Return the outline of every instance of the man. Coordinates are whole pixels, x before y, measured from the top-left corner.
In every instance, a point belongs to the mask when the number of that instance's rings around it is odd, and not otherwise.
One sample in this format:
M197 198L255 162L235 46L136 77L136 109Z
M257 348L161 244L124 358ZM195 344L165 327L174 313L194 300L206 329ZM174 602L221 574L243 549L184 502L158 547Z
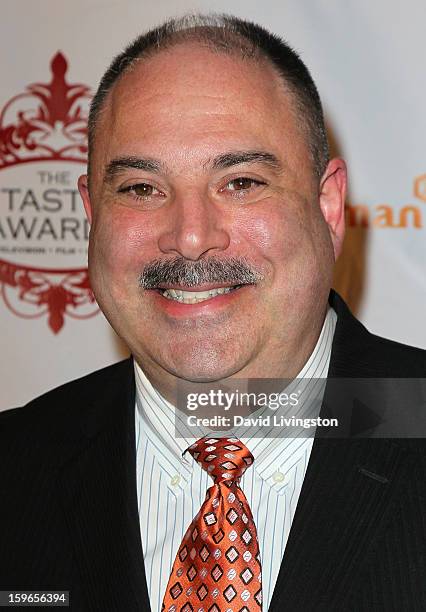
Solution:
M212 479L191 456L201 454L175 435L173 404L178 383L246 379L423 377L426 363L424 352L372 336L349 312L339 296L330 292L333 266L343 242L346 169L343 159L329 159L320 100L307 68L287 45L258 26L227 17L174 20L136 40L106 71L91 107L89 171L78 183L91 225L89 263L92 287L103 313L130 348L133 358L59 388L19 409L2 414L2 489L0 585L2 589L69 590L73 610L260 610L284 610L409 610L426 608L424 444L390 439L249 438L228 445L244 450L247 465L226 494L217 477L205 503L223 502L228 523L234 521L227 507L237 496L238 525L226 534L232 542L206 552L221 561L204 577L203 548L193 548L193 568L183 554L186 530L200 547L203 536L190 521L203 517L208 540L209 520L200 508ZM338 403L328 384L321 413L337 414L354 435L381 424L374 410L388 401L389 391L382 383L374 403L354 411L351 396ZM233 565L244 535L238 528L247 518L254 546L237 577ZM180 582L196 586L182 590ZM257 566L262 580L250 570Z

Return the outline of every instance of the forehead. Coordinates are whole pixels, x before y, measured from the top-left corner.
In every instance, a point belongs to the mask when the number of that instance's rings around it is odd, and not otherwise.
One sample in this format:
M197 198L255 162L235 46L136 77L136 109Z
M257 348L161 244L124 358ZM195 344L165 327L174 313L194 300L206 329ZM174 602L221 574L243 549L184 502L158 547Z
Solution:
M128 72L121 77L107 97L97 131L95 157L100 151L105 162L115 155L144 152L167 153L166 149L177 151L182 155L197 156L199 149L213 148L217 154L221 146L259 146L262 139L266 144L279 147L283 140L294 140L297 124L294 110L293 97L273 66L267 60L247 59L238 55L212 51L196 43L186 43L178 45L136 62Z

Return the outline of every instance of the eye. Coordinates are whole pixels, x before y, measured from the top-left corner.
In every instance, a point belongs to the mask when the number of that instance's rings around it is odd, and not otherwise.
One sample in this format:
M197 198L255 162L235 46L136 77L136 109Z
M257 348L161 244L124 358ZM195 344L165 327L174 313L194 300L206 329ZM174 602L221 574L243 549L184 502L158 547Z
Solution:
M165 195L151 184L145 183L140 183L132 185L119 189L119 193L129 193L133 195L137 199L148 199L160 195Z
M220 190L223 191L227 190L234 192L240 192L247 191L253 188L261 185L265 185L265 182L248 177L238 177L231 180Z

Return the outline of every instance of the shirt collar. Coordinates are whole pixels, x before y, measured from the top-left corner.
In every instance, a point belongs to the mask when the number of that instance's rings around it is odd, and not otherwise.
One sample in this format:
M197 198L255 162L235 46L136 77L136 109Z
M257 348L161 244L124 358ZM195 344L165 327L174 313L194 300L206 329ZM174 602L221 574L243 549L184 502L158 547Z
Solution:
M178 462L183 462L190 466L194 460L186 451L188 447L205 433L189 430L181 419L180 431L184 432L184 437L176 437L176 420L179 416L179 412L153 386L138 363L134 360L136 387L136 401L137 417L142 419L145 427L149 427L150 433L161 447L163 444ZM302 396L315 397L317 403L321 403L324 391L325 380L328 373L332 344L337 318L335 311L329 306L319 338L313 351L293 383L300 388L301 381L304 387ZM294 444L294 438L262 437L256 436L256 428L248 428L240 433L240 438L254 456L256 471L264 478L268 478L275 469L279 468L280 457L284 456L286 448ZM306 414L307 407L306 403L299 407Z
M151 383L138 363L134 360L136 388L136 406L139 417L143 420L144 426L149 428L150 432L157 440L160 445L166 446L169 451L179 462L183 458L188 460L188 455L184 454L189 445L193 443L196 439L189 436L184 438L176 436L176 418L178 418L175 407L163 397Z

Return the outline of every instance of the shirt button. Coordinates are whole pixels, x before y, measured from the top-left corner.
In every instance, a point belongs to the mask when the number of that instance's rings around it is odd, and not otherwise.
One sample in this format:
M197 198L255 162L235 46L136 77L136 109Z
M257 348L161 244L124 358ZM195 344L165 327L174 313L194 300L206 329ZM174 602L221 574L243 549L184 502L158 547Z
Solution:
M278 471L276 471L273 475L272 477L274 482L276 483L280 483L284 481L285 477L286 476L282 473Z
M172 486L177 486L179 484L181 480L181 476L179 475L175 475L171 478L171 482L170 480Z

